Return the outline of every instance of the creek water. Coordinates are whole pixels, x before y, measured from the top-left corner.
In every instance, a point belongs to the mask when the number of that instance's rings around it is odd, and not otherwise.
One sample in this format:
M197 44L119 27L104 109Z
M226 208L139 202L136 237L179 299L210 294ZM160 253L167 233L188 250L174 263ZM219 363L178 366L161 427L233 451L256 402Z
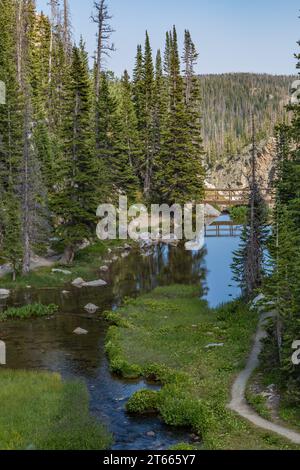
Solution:
M152 388L149 384L139 381L123 381L111 375L104 349L105 338L108 326L101 317L101 311L115 309L122 303L122 299L152 290L157 286L175 283L199 284L199 293L214 307L237 296L239 292L237 287L231 280L232 276L230 268L232 253L238 246L239 238L207 238L205 248L198 252L187 252L184 248L161 245L154 247L150 253L145 253L138 249L133 249L127 258L121 258L110 266L109 272L100 276L108 282L108 287L76 289L68 284L64 287L70 294L63 294L63 289L30 289L13 291L8 301L0 300L1 309L9 305L19 306L34 302L46 304L53 303L59 305L59 313L51 318L22 321L10 321L0 324L0 339L6 342L7 354L7 369L44 370L58 372L65 378L74 378L83 380L89 389L91 400L91 412L109 427L114 436L113 450L166 449L175 444L190 439L186 430L176 430L165 425L156 417L141 418L127 416L125 409L126 400L136 391L142 388ZM96 315L90 315L85 312L84 308L87 303L93 303L100 307ZM77 336L72 333L78 326L90 332L85 336ZM220 220L229 220L227 216L222 216ZM156 433L149 437L149 431ZM97 272L95 278L100 278Z

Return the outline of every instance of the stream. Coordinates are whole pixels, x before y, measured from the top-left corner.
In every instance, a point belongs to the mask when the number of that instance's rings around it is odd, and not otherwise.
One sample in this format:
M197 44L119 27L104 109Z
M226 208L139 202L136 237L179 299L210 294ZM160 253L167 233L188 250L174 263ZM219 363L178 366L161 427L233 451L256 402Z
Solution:
M75 378L84 380L89 390L91 399L91 412L109 427L114 436L113 450L160 450L167 449L176 443L189 440L188 432L167 427L156 417L129 417L125 410L126 401L138 389L152 387L142 381L123 381L111 375L104 349L105 338L108 326L99 315L102 311L117 308L125 297L131 297L152 290L157 286L175 283L199 284L199 290L213 308L240 295L238 288L233 282L230 267L233 252L239 244L239 238L229 237L207 238L205 248L199 252L187 252L184 248L165 245L155 246L147 256L137 248L132 250L127 258L121 258L111 265L109 272L100 276L108 282L108 287L76 289L67 284L64 288L54 289L26 289L13 292L8 300L0 300L0 307L11 306L19 306L36 301L45 304L53 303L59 305L59 313L51 318L22 321L9 321L0 325L0 339L6 342L7 352L7 368L12 369L42 370L58 372L65 378ZM84 308L87 303L93 303L100 307L96 315L90 315L85 312ZM77 336L72 333L78 327L88 330L89 334L85 336ZM219 220L224 221L229 220L228 216L221 216ZM68 295L62 293L63 289L69 290ZM147 436L150 431L156 435ZM100 278L97 272L95 278Z

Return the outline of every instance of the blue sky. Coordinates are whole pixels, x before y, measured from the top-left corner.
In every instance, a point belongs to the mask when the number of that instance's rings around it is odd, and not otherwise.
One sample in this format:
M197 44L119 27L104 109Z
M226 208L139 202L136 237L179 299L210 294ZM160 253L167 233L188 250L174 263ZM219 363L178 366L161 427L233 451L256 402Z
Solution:
M126 67L131 73L137 44L143 43L145 30L149 31L153 49L162 48L164 44L165 32L175 24L181 39L185 28L190 29L194 41L200 54L198 73L250 72L280 74L295 74L295 61L292 54L297 51L296 43L300 38L300 21L299 17L300 1L294 0L108 0L113 18L112 23L116 31L113 37L117 50L108 61L107 67L120 75ZM74 33L76 40L82 34L86 42L91 57L95 48L95 26L91 23L90 18L93 7L93 0L69 0L71 10ZM37 0L38 8L48 12L47 0Z

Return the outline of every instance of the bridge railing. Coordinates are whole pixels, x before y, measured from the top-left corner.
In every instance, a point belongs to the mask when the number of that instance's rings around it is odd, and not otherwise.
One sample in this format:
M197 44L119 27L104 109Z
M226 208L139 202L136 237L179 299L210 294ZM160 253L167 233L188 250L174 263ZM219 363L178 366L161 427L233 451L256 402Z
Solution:
M210 204L226 205L227 206L248 204L249 200L250 192L250 188L240 188L236 189L230 188L218 188L214 189L205 189L205 198L204 202ZM266 202L271 204L274 200L274 192L273 188L264 188L260 190L262 195Z

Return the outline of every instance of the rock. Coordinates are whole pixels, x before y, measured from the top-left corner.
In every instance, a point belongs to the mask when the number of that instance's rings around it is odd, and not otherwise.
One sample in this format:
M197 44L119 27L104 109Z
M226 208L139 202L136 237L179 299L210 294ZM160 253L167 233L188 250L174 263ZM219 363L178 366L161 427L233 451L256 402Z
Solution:
M109 248L107 251L108 254L111 254L112 252L113 251Z
M149 437L155 438L154 437L156 436L155 432L151 431L149 433L148 431L146 435Z
M89 240L85 239L78 247L79 250L83 250L87 248L91 245L91 242Z
M205 346L205 349L208 349L218 347L224 347L224 343L210 343L212 344L207 344L209 345Z
M101 280L97 280L88 282L84 282L82 286L83 287L100 287L107 286L107 282L104 281L100 279Z
M262 294L258 295L252 302L252 305L256 306L258 303L259 302L263 301L265 298L266 297Z
M63 295L67 295L71 292L65 290L63 291L62 292Z
M262 304L265 299L265 296L262 294L260 294L251 302L250 307L251 310L257 309L260 312L264 310L264 308Z
M104 272L108 272L109 270L108 266L102 266L101 268L100 266L100 271Z
M131 246L127 244L125 244L123 248L126 250L131 250Z
M112 259L113 262L119 261L117 260L119 259L118 256L114 256Z
M121 254L121 256L123 259L128 257L129 255L129 253L127 252L125 252Z
M60 273L64 275L70 275L73 273L67 270L57 269L52 269L52 272L55 273Z
M4 289L0 289L0 297L5 298L9 297L10 293L10 290Z
M85 310L89 313L94 314L92 313L96 313L96 312L99 308L99 307L91 303L90 303L85 306Z
M82 278L78 278L76 279L72 282L72 284L73 286L78 288L82 288L84 286L85 282Z
M247 145L238 155L232 155L226 158L223 165L215 165L215 167L209 168L207 172L207 179L206 186L208 189L223 188L247 188L249 185L249 178L251 174L252 146ZM257 175L258 183L261 188L268 188L273 181L276 174L275 168L276 166L276 140L273 136L257 143Z
M88 333L88 331L79 327L75 329L73 333L77 335L87 335Z
M205 204L204 212L204 216L208 218L217 218L221 215L220 211L219 211L209 204Z

